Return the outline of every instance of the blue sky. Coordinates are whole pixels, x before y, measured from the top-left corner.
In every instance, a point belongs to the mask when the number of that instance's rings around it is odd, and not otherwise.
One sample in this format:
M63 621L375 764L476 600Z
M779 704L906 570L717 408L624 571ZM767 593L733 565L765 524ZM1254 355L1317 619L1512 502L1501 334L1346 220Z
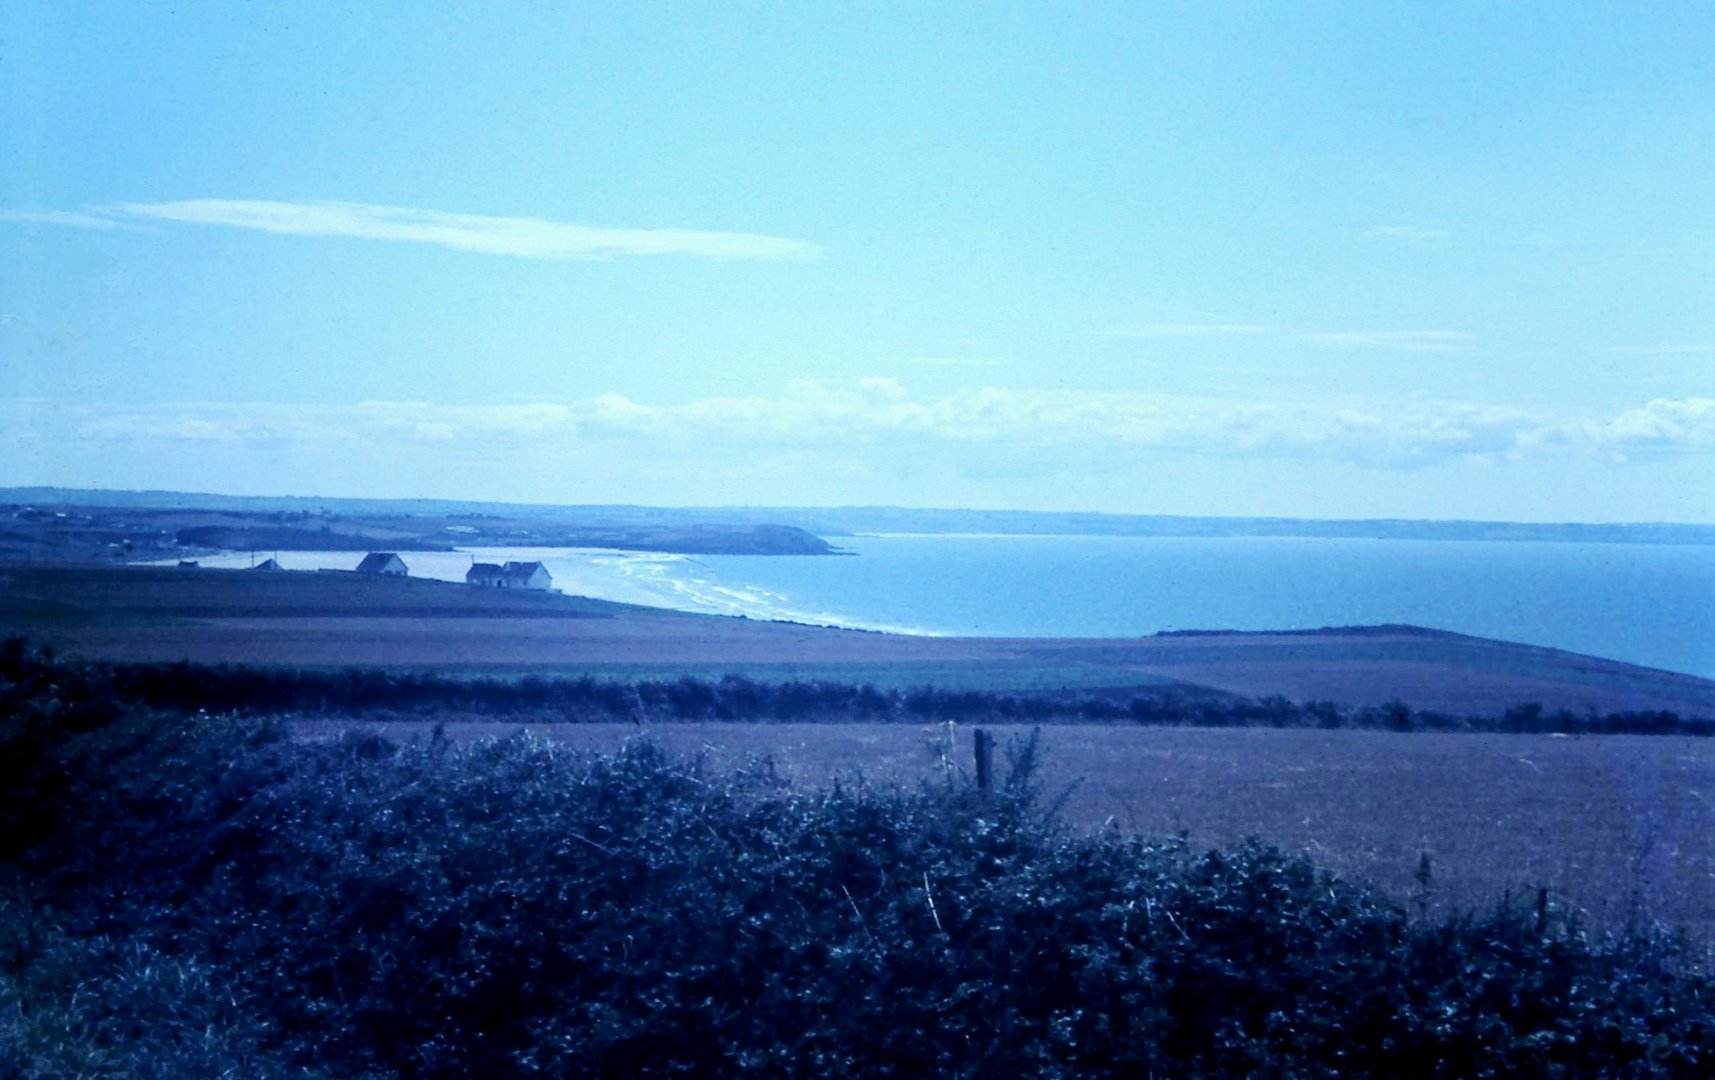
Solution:
M18 0L0 15L0 482L275 493L673 504L890 504L1171 513L1715 521L1715 7L1702 4L584 4L580 5L62 4Z

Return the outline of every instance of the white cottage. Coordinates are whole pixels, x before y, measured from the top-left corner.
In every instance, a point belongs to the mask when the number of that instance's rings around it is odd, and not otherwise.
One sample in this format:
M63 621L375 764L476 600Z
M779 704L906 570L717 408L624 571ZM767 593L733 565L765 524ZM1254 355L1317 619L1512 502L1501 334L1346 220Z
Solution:
M547 590L551 588L552 577L540 561L522 562L508 561L502 568L501 579L498 583L500 587L536 590Z
M552 588L551 575L540 561L523 562L509 561L504 564L474 563L467 572L465 579L468 584L490 587L544 591Z

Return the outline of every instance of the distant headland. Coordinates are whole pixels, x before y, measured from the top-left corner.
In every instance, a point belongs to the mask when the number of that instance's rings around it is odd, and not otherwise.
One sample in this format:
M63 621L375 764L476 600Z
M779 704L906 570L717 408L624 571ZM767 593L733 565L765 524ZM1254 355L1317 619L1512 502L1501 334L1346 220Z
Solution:
M188 547L270 550L444 550L471 546L588 547L695 554L815 555L841 554L828 539L864 533L1049 535L1208 538L1237 537L1715 545L1715 525L1665 522L1630 523L1192 516L866 506L852 507L657 507L617 504L538 504L430 499L388 499L245 495L40 487L0 488L0 508L13 519L8 531L20 532L18 514L60 515L62 536L93 528L101 545L166 535ZM0 537L0 558L19 555L20 536ZM105 534L101 522L124 524L126 536Z

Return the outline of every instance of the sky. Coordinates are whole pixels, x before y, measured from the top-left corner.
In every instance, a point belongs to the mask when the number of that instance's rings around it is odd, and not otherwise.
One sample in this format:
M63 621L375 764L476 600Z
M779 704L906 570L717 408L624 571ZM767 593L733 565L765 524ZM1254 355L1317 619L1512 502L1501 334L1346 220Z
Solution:
M239 493L673 505L903 505L1182 514L1715 522L1715 6L1704 4L1221 3L83 4L11 0L0 22L0 483Z

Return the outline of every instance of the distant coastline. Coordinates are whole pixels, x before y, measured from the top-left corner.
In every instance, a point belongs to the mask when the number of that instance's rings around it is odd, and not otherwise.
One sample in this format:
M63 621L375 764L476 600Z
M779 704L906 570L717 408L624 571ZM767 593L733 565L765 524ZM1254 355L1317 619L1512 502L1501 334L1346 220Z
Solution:
M1663 522L1639 523L1539 523L1471 520L1347 519L1125 515L1012 511L927 510L883 508L836 509L777 509L769 513L822 536L1004 536L1359 539L1493 542L1540 542L1715 545L1715 525Z
M535 537L493 537L496 542L546 544L558 546L596 546L702 554L729 553L837 554L833 547L810 540L860 535L969 535L1306 538L1715 545L1715 524L1676 522L1526 522L1381 518L1363 519L1115 514L1086 512L912 508L883 506L809 507L777 506L671 507L601 504L528 504L432 499L327 498L311 496L242 496L199 493L31 487L0 488L0 504L127 509L195 510L241 514L330 514L346 517L455 518L479 525L487 518L526 521L542 532Z

